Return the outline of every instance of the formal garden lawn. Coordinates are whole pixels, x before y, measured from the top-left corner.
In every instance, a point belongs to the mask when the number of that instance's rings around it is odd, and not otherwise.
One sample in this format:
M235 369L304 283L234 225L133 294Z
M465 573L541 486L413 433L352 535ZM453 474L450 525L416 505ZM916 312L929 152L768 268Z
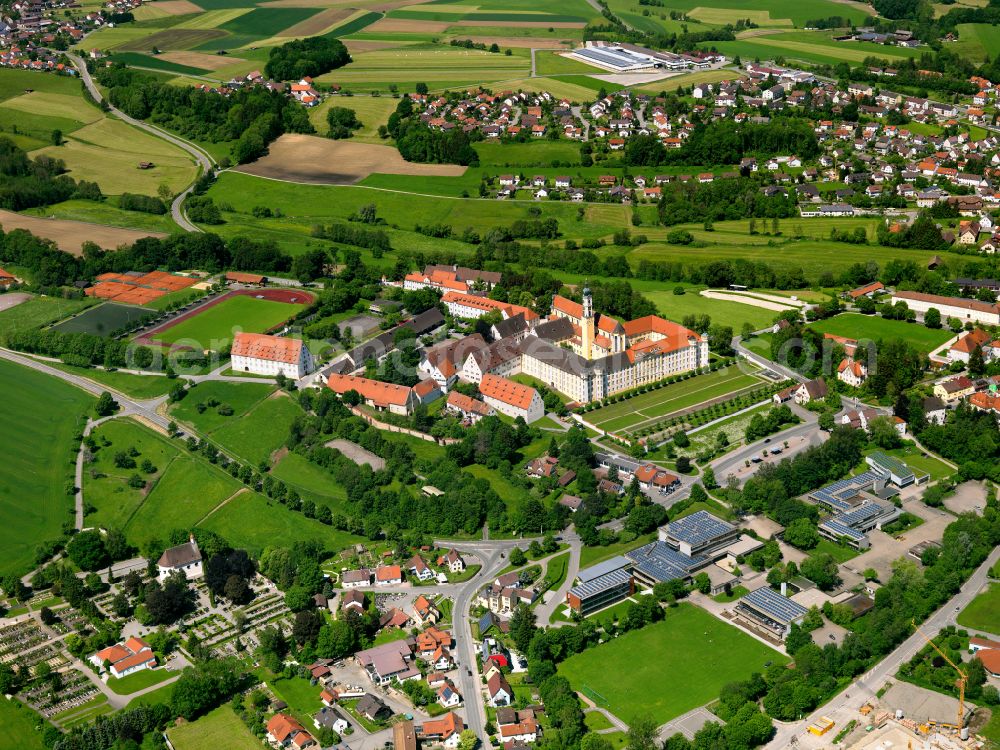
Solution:
M267 300L242 295L229 298L155 335L155 340L169 345L184 340L197 342L197 348L218 350L229 344L235 332L240 331L262 333L274 328L292 317L302 309L304 305Z
M194 721L171 728L168 732L168 737L175 750L200 750L204 748L217 747L229 750L259 750L262 744L250 731L229 705L225 705Z
M771 324L779 313L747 303L727 300L712 299L698 294L700 287L687 287L684 295L673 294L673 288L659 291L644 291L643 295L655 304L661 315L671 320L679 322L687 315L710 315L712 322L732 327L735 334L739 334L744 324L749 323L755 330L759 330Z
M5 447L0 465L0 527L0 574L25 571L31 567L35 548L39 543L60 538L63 523L72 523L73 500L66 487L72 487L78 442L73 437L82 428L85 415L94 401L88 394L55 378L0 359L0 390L6 403L0 415L0 443Z
M731 681L745 679L754 671L762 672L767 662L786 663L788 658L692 604L682 603L678 607L667 609L665 620L629 633L573 656L559 665L558 671L569 680L573 687L629 724L639 717L649 716L660 725L694 708L716 699L722 686ZM667 685L682 686L683 689L660 689Z
M955 335L946 328L932 329L917 323L908 323L903 321L887 320L878 316L869 316L853 313L846 313L814 323L811 327L820 332L856 339L868 339L873 340L901 338L923 353L928 353Z
M957 621L960 625L995 634L1000 636L1000 584L994 583L983 593L978 596L959 614Z
M584 414L586 420L608 431L626 430L639 424L660 418L679 410L760 384L761 379L734 366L686 379Z

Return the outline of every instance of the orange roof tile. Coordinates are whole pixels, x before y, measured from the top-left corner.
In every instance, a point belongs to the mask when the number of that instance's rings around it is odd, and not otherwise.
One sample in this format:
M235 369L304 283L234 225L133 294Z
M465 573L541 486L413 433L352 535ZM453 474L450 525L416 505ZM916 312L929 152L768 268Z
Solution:
M528 409L536 393L535 389L530 387L490 373L485 373L479 385L479 389L483 396L491 398L521 409Z
M300 361L303 343L301 340L268 335L241 332L235 334L231 352L231 356L240 356L290 364L295 364Z
M379 405L405 405L411 397L412 389L408 387L350 375L329 374L327 386L332 390L341 395L351 390L358 392L365 400L369 400Z

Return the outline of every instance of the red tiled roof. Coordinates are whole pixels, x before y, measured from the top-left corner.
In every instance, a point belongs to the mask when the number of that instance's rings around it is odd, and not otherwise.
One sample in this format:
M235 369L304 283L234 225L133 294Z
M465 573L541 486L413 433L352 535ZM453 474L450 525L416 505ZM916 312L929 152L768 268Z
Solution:
M226 280L231 282L257 284L263 283L265 279L263 275L252 274L241 272L227 272L226 276Z
M485 373L479 385L479 389L483 396L491 398L521 409L528 409L536 393L535 389L496 375Z
M295 364L300 361L303 342L300 340L263 334L247 333L240 332L235 334L231 352L231 356L239 356L289 364Z
M365 399L380 405L385 404L403 405L408 402L412 389L408 387L350 375L329 374L327 386L340 395L354 389Z

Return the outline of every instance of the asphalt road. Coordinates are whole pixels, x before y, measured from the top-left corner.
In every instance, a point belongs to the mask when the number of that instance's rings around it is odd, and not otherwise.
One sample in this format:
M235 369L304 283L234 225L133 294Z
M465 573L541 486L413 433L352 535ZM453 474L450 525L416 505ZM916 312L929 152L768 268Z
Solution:
M866 701L876 697L876 693L896 672L902 663L912 658L925 644L923 637L915 632L878 664L831 700L800 721L778 725L775 737L765 747L771 750L782 750L796 744L804 748L814 748L825 747L827 743L806 733L806 727L821 716L829 716L841 727L853 718L858 718L857 709ZM925 633L934 634L946 626L955 624L957 615L971 602L987 582L988 572L1000 557L1000 548L995 548L987 559L973 574L956 595L919 626Z
M106 102L108 111L125 122L169 142L190 154L203 172L209 171L215 164L214 159L203 149L181 138L148 123L133 118ZM177 195L171 205L171 213L174 221L183 229L190 232L201 232L202 230L188 220L183 210L183 202L193 189L193 184ZM67 53L67 55L79 73L86 87L96 102L104 101L103 95L95 84L85 63L79 56Z

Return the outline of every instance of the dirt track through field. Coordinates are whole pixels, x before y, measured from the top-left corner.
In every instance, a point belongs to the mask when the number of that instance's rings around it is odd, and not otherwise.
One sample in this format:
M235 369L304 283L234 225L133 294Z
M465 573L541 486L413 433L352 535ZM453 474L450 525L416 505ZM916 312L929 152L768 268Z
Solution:
M88 240L94 242L104 249L116 249L119 245L131 244L144 237L165 237L166 233L134 230L76 221L44 218L23 215L0 209L0 225L6 232L15 229L24 229L40 237L52 240L59 249L77 256L82 255L82 243Z
M337 141L315 136L286 133L270 145L268 154L255 162L240 166L237 171L257 176L294 182L318 184L353 184L375 172L391 174L446 176L462 176L467 167L448 164L418 164L405 161L396 149L388 146Z
M13 292L0 295L0 312L10 309L32 298L31 294L19 292Z
M707 298L725 301L735 302L757 307L768 310L780 312L797 309L797 306L790 302L782 303L731 293L704 290L699 294Z

